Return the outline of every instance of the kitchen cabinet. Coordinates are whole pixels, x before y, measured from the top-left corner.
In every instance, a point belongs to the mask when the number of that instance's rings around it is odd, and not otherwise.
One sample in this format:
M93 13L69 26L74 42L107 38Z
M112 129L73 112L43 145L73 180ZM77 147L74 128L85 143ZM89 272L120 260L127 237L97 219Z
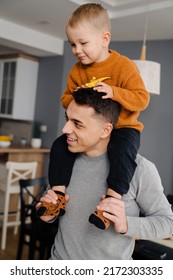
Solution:
M37 58L26 55L18 55L0 56L0 117L9 118L19 120L27 120L31 121L34 119L35 105L37 85L38 73L39 63Z

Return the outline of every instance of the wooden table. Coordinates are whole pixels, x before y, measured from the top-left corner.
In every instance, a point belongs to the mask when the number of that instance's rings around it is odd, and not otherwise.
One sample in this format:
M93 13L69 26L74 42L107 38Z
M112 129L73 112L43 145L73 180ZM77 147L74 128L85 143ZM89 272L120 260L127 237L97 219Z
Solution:
M160 244L168 247L173 249L173 234L170 238L157 240L153 239L155 240L150 240L158 244Z

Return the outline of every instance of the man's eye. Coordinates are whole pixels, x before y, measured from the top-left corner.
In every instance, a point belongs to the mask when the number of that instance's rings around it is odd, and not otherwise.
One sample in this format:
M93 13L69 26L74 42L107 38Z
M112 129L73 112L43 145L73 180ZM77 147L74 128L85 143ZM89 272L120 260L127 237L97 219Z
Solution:
M77 128L81 128L82 126L80 123L76 122L75 121L75 125Z
M68 118L66 114L65 117L66 121L68 121Z

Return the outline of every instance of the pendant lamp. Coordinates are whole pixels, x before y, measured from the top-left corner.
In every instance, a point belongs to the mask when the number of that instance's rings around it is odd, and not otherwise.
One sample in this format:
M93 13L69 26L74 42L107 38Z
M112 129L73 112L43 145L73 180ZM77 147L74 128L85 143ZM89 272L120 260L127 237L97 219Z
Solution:
M147 90L151 95L160 95L160 79L161 67L160 63L152 61L146 60L146 33L147 35L148 11L146 14L145 27L143 43L141 53L139 60L133 60L137 66L138 68Z

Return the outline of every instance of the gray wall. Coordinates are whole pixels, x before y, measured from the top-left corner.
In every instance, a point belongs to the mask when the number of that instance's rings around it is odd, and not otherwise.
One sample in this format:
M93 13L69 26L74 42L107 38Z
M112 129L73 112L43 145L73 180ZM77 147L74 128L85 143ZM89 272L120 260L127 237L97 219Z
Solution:
M62 82L61 95L63 95L64 89L65 89L67 84L67 80L68 74L72 66L76 61L74 57L71 53L71 49L69 45L70 44L66 42L64 48L64 58L63 73ZM61 135L61 130L65 121L64 114L65 111L64 110L61 105L59 110L58 127L57 135ZM59 99L61 97L60 95Z
M50 147L54 139L57 137L58 121L59 108L61 107L60 102L61 89L62 85L63 61L63 56L57 56L54 57L41 58L39 62L39 68L38 83L37 94L35 114L35 122L41 123L47 125L47 133L42 133L42 137L43 145Z
M160 174L166 194L173 193L173 133L173 126L171 122L173 119L173 92L172 94L173 80L172 68L173 62L173 40L168 40L166 41L153 41L147 42L147 59L159 62L161 63L161 96L152 96L149 106L145 111L141 113L140 119L144 124L144 130L142 134L140 152L145 157L154 162ZM36 111L36 118L45 122L48 126L48 131L44 136L45 144L50 145L54 139L61 134L61 129L64 123L64 110L61 108L60 101L61 96L66 85L67 76L71 67L75 61L73 57L68 43L66 41L65 45L63 57L43 58L40 63L40 70ZM140 42L112 42L110 48L114 49L132 59L136 59L140 56L141 44Z
M58 122L58 118L59 108L61 107L59 99L62 84L63 62L63 56L57 56L54 57L41 58L39 62L39 72L38 79L37 96L36 100L35 119L36 122L47 125L47 132L42 133L42 142L43 146L47 147L51 147L52 143L57 136ZM43 169L43 176L47 176L48 172L49 156L50 155L46 154Z

